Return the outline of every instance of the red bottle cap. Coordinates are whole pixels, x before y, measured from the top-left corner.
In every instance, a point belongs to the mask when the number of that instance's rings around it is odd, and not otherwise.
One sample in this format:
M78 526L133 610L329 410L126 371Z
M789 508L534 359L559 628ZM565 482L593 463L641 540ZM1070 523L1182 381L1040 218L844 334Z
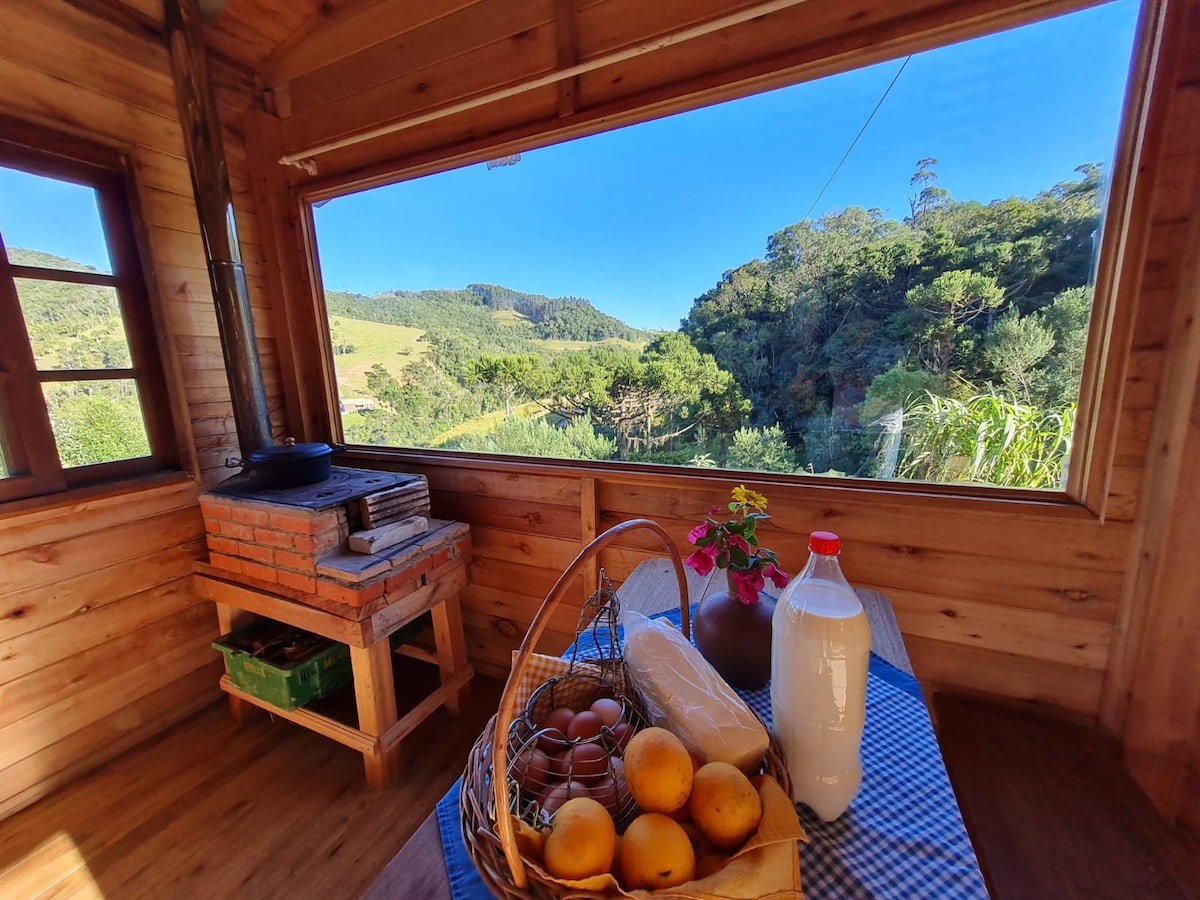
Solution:
M810 534L809 551L822 555L838 555L840 552L840 540L837 534L831 532L821 531L817 531Z

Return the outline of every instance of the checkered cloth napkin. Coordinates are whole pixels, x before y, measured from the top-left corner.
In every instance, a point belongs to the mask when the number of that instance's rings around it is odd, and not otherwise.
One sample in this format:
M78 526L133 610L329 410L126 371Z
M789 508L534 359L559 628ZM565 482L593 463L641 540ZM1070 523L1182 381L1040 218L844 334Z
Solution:
M863 781L859 796L838 820L825 824L803 805L797 807L810 842L800 845L804 894L812 900L827 898L988 898L982 876L944 766L917 680L872 654L868 679L866 727L862 743ZM487 896L465 851L459 833L457 786L439 805L439 819L455 900L471 900ZM769 688L738 692L769 727L772 720ZM608 641L585 632L578 640L578 658L594 658ZM678 610L662 615L679 627L680 614Z

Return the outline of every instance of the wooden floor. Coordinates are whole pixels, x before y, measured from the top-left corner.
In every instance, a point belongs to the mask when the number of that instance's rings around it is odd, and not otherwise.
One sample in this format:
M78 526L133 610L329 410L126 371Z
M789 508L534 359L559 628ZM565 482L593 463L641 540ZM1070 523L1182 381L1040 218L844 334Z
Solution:
M58 897L129 898L359 898L419 826L462 769L469 748L498 704L500 682L476 677L471 707L458 719L440 710L404 742L404 771L396 784L383 792L366 787L359 755L289 723L258 714L239 727L231 722L222 702L0 824L0 899L17 900ZM995 900L1080 897L1200 900L1200 847L1190 835L1166 827L1121 768L1112 744L1091 731L971 700L938 696L935 703L943 752L984 871Z
M1192 833L1166 825L1121 766L1116 743L1095 731L982 701L936 695L934 701L941 747L966 823L994 900L1037 900L1041 898L1200 900L1200 843Z
M294 725L257 713L239 727L230 721L225 703L219 703L24 811L0 823L0 898L18 900L56 897L151 898L358 898L416 829L460 773L471 745L497 707L501 683L477 676L470 708L457 719L440 710L403 743L402 775L390 789L376 792L364 783L360 755Z

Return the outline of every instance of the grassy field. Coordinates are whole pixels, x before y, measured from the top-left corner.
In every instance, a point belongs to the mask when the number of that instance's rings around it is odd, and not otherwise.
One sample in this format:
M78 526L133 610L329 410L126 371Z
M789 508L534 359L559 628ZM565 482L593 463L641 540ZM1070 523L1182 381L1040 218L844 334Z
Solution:
M394 375L399 376L403 368L420 357L429 348L422 342L423 330L404 326L382 324L337 316L330 316L335 348L339 343L353 346L353 353L335 354L338 386L343 399L367 396L365 373L377 362Z
M416 328L371 322L339 316L330 316L335 352L335 362L340 398L345 400L371 397L366 382L366 374L377 362L399 379L403 369L426 353L430 348L422 339L425 331ZM645 343L611 339L600 343L566 340L550 340L539 342L551 353L579 351L599 346L609 346L641 351ZM466 432L490 430L503 420L503 414L495 422L488 417L464 425L435 439L435 446ZM515 310L500 310L493 313L494 319L505 325L516 325L527 318ZM353 348L349 353L336 353L338 346Z
M516 325L520 323L528 321L528 317L521 313L513 309L505 309L492 311L492 318L499 323L506 326Z

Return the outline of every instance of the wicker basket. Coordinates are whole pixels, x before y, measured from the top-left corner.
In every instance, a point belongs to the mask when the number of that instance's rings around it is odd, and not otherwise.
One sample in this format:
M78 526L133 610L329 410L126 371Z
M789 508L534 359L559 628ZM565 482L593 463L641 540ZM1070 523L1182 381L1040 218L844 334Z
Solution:
M496 715L489 721L471 751L463 775L460 796L461 825L464 843L486 885L500 898L553 900L565 894L566 889L525 864L519 852L511 812L519 812L519 795L508 776L496 778L493 773L508 771L511 752L510 739L514 720L525 713L516 709L519 685L553 612L586 565L606 546L631 530L649 530L658 537L673 564L679 592L683 635L690 637L687 583L680 555L666 531L654 521L638 519L616 525L587 544L555 584L533 620L517 654ZM773 737L762 767L788 791L790 783L780 747Z

